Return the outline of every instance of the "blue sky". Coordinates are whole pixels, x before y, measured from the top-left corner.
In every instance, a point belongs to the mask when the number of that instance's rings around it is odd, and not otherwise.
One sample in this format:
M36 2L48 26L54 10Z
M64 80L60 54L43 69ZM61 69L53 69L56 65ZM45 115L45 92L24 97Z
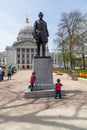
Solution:
M44 18L43 18L47 23L50 36L49 37L48 46L51 52L55 44L53 41L54 40L56 36L55 33L56 33L58 28L57 27L60 21L61 17L61 13L64 12L69 12L73 10L79 10L83 13L87 13L87 0L0 0L0 51L4 51L6 47L12 45L14 41L16 41L17 36L20 28L25 22L26 16L28 16L30 24L33 26L36 19L38 19L38 14L39 12L43 12L44 16Z

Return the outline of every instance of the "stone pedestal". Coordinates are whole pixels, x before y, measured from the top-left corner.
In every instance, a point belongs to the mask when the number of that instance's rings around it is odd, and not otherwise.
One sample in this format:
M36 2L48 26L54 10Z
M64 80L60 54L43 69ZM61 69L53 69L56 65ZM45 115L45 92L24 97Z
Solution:
M51 57L34 57L34 66L33 71L36 72L37 80L36 78L35 86L34 90L47 90L55 88L54 87L53 81L52 66L52 61Z
M52 67L53 69L52 64L52 62L51 57L34 57L33 65L34 67L33 66L33 71L36 72L36 76L37 76L34 89L32 90L34 91L30 91L29 89L25 91L25 98L36 98L41 97L39 98L44 97L53 97L54 95L54 85L53 80Z

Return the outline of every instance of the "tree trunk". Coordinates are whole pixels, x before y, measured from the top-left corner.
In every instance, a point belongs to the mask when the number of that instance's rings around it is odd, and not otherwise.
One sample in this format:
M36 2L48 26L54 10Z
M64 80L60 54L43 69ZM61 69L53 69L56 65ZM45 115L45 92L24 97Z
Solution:
M82 44L82 55L83 65L83 69L85 69L85 61L84 50L84 46Z

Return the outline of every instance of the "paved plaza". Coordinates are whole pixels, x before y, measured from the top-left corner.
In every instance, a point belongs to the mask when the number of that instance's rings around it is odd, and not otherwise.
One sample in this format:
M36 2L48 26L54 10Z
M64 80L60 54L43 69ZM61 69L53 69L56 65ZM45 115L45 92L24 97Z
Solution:
M87 79L83 79L79 78L78 81L71 80L68 76L67 74L59 75L53 74L53 80L55 84L57 80L55 79L60 78L63 85L62 89L65 91L65 95L60 99L54 99L54 97L42 98L37 98L25 99L24 96L24 92L28 86L29 78L32 72L32 70L22 70L17 72L17 73L13 75L11 80L7 80L7 77L5 77L4 81L0 83L0 130L50 130L87 130Z

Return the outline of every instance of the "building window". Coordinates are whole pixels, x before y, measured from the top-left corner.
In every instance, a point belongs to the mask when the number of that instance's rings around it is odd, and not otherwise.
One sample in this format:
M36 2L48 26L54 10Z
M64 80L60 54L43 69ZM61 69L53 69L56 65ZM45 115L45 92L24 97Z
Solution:
M34 56L34 54L31 54L32 59Z
M27 54L27 58L29 58L29 54Z
M20 64L20 60L18 60L18 64Z
M18 54L18 58L20 58L20 54Z
M24 62L26 61L22 60L22 64L26 63Z
M31 52L34 52L34 49L31 49Z
M23 59L24 58L24 54L22 54Z
M27 64L29 64L29 60L27 60Z
M25 49L23 47L22 52L25 52Z
M17 48L17 52L20 52L20 50L21 49Z
M27 49L26 52L29 52L29 49Z

